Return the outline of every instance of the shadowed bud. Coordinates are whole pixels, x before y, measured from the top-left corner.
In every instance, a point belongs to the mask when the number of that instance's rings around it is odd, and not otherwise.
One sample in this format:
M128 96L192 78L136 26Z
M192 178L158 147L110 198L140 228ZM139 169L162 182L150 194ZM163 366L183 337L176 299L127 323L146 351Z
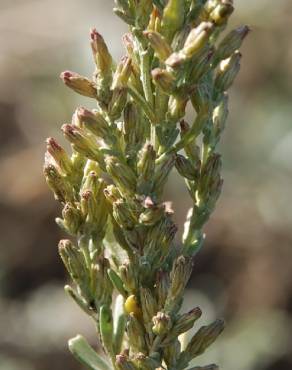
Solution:
M160 220L165 214L165 208L163 204L161 205L162 204L158 205L153 205L148 207L144 212L140 214L139 218L139 222L142 224L149 226L155 225L156 223L160 221Z
M139 175L139 179L143 181L147 182L152 180L155 168L155 165L156 153L152 145L147 143L146 143L142 150L139 152L140 158L140 159L137 164L137 167Z
M106 187L104 191L104 194L107 200L112 204L117 201L121 199L122 196L121 195L117 187L113 185L110 185Z
M247 26L242 26L238 28L237 28L232 31L222 40L217 49L214 56L213 66L215 67L220 61L228 58L237 50L241 47L243 41L251 29Z
M213 113L212 120L216 138L215 139L215 140L219 140L221 134L225 127L225 125L228 115L229 111L228 110L228 96L229 95L225 94L219 104L214 108ZM215 144L217 143L216 141Z
M92 98L96 98L97 94L96 87L94 83L85 77L82 76L74 72L68 71L66 71L61 73L60 78L62 79L66 86L67 86L76 92L84 96L86 96Z
M46 141L48 153L52 156L62 172L66 175L69 175L72 171L72 165L71 161L69 157L63 148L58 144L54 138L48 138Z
M154 191L159 193L162 189L167 179L170 172L174 166L175 162L175 156L171 154L169 155L165 155L163 159L159 165L156 169L153 182L153 189Z
M165 301L167 297L170 285L170 280L169 275L168 273L163 271L159 271L157 275L156 281L157 297L158 301L158 305L160 309L164 307Z
M130 209L129 205L125 200L121 199L120 199L113 203L113 215L116 221L120 226L120 227L124 228L128 230L132 230L136 225L138 222L138 220L134 212Z
M102 114L96 111L91 111L86 109L82 107L81 107L77 109L77 114L80 121L83 126L91 132L97 136L102 138L106 141L107 137L110 135L110 131L109 126Z
M222 332L225 326L224 320L217 320L210 325L201 327L198 331L192 338L185 350L185 351L191 359L200 355L213 343Z
M195 322L196 321L201 317L202 313L201 309L198 307L191 310L187 313L180 315L178 319L173 326L173 327L167 337L170 341L171 340L177 337L181 334L186 332L192 328Z
M166 314L162 312L158 312L156 316L153 317L153 324L152 331L157 335L162 336L166 335L169 331L172 325L170 317Z
M194 66L191 72L190 79L192 83L194 83L201 79L205 73L209 70L212 59L215 51L213 47L205 47L198 55L195 59L194 64Z
M153 316L157 313L158 307L157 308L157 303L153 295L153 292L146 288L140 288L140 297L143 315L144 324L145 323L151 323L152 321Z
M139 321L134 313L130 313L128 317L127 327L127 331L129 342L129 344L134 352L140 352L145 353L147 352L147 348L145 340L145 332L143 327Z
M211 20L217 25L222 25L226 23L229 17L232 13L234 10L234 6L233 8L232 2L229 1L231 0L226 0L223 2L218 4L210 14L210 20Z
M183 118L185 115L185 111L188 100L187 98L183 98L179 97L171 96L169 100L167 118L172 122L176 122Z
M190 180L192 180L194 181L198 178L199 174L200 167L195 167L190 160L186 158L182 155L178 154L176 157L175 166L180 175Z
M170 56L172 52L172 48L171 47L162 35L157 32L151 31L145 31L142 33L146 36L158 59L163 62Z
M135 292L137 288L137 280L135 271L133 271L133 266L127 263L123 263L119 268L120 275L123 282L126 290L131 293ZM138 305L137 299L134 295L130 295L132 296L129 296L125 303L125 311L128 313L132 312L138 316L143 314L142 313L141 309Z
M221 61L220 66L219 64L219 69L216 75L214 84L216 89L221 92L227 91L230 86L231 86L237 75L240 69L240 63L241 57L242 57L240 52L237 51L229 58Z
M176 88L175 79L173 75L169 72L163 69L157 68L156 68L151 72L153 80L162 90L164 92L169 95L170 95L174 92Z
M122 192L128 193L131 192L135 192L137 179L135 174L131 168L125 164L119 161L116 157L110 156L105 159L106 163L106 169L109 174L113 179Z

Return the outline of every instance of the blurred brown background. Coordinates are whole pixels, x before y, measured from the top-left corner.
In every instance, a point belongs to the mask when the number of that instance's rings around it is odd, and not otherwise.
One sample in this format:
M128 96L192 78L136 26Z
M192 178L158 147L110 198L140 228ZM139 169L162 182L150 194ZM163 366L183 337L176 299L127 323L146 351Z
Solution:
M205 246L200 254L187 292L186 307L200 305L206 313L200 323L224 315L228 323L225 333L207 354L198 359L199 363L219 362L223 370L292 370L292 215L291 211L292 141L292 0L236 0L237 9L232 24L248 23L254 30L243 47L244 56L241 73L231 93L231 115L221 148L224 161L224 191L216 211L206 229L207 235ZM89 103L62 86L58 76L62 70L68 69L91 75L93 68L88 33L90 27L95 26L105 37L115 58L122 56L121 36L127 29L112 13L113 0L0 0L0 123L0 366L0 370L78 370L80 365L67 353L66 341L77 333L83 334L94 344L94 329L91 323L65 295L62 287L67 277L57 255L56 244L62 235L53 221L59 210L42 177L44 141L47 136L54 136L64 142L59 131L61 124L69 121L76 105ZM174 199L177 220L180 225L190 203L182 183L173 175L173 180L168 189L168 197Z

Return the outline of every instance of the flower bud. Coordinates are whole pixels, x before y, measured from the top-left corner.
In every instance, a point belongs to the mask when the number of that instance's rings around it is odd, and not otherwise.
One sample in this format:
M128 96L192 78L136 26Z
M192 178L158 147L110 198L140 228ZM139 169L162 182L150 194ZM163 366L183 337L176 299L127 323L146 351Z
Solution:
M169 174L173 167L175 162L175 158L174 155L170 154L169 155L165 155L163 159L156 169L153 181L153 190L159 194L163 187L167 179Z
M126 104L127 100L127 89L123 87L119 88L115 88L113 92L112 97L109 103L108 107L108 111L109 115L112 120L116 120L119 119Z
M164 307L165 301L167 297L170 285L169 273L168 275L168 273L161 270L161 271L158 272L156 280L157 297L158 301L158 305L160 309Z
M63 224L69 234L74 235L76 235L80 229L80 228L82 224L82 216L80 210L75 207L71 203L67 203L63 209L62 212L63 220L64 218Z
M73 189L71 186L63 176L59 173L57 169L53 164L45 163L44 168L43 170L46 181L48 185L54 193L56 200L60 201L65 203L66 201L71 202L69 201L74 201L74 196Z
M229 17L232 13L234 10L234 8L232 4L232 1L228 0L226 0L223 2L218 4L209 15L210 19L211 20L217 25L222 25L226 23Z
M109 156L105 159L106 163L106 169L109 174L113 179L122 192L128 193L131 192L135 192L137 180L135 174L131 168L125 164L119 161L116 157L110 156Z
M184 314L180 315L178 319L173 326L173 327L169 333L168 337L168 341L178 337L181 334L186 332L191 329L196 321L201 317L202 313L201 308L197 307Z
M140 158L137 164L137 168L139 176L138 179L138 186L137 184L138 193L143 194L148 194L151 189L151 186L155 170L155 165L156 153L152 145L146 143L139 153Z
M91 111L86 109L82 107L78 108L77 113L79 119L82 125L92 133L97 136L104 139L106 141L108 140L107 139L110 134L110 130L109 126L107 122L101 113L96 111Z
M128 317L127 327L127 331L129 342L129 344L134 352L140 352L145 353L147 352L147 348L145 340L145 332L143 327L139 321L134 313L130 313Z
M164 205L152 205L154 206L147 207L145 211L139 215L139 223L149 226L152 226L159 222L161 218L165 215L165 209Z
M154 51L158 59L162 62L163 62L170 56L172 52L172 48L171 47L165 39L160 33L153 31L144 31L143 34L145 35Z
M212 23L208 22L202 22L200 25L193 29L191 31L185 42L182 52L187 59L193 57L197 52L203 48L208 41L210 36L214 29L214 25Z
M102 305L100 309L99 316L99 328L103 346L108 354L111 356L113 355L113 321L112 312L110 308L106 305Z
M152 321L153 316L157 313L158 307L157 308L157 303L153 295L153 292L146 288L141 288L140 291L140 297L142 309L144 323L151 323Z
M184 20L185 13L185 9L184 7L185 5L184 0L168 0L167 4L164 8L163 13L161 25L163 35L165 36L168 41L172 41L172 39L175 33L182 27Z
M108 185L104 190L104 194L107 200L113 205L113 203L121 199L121 194L116 186L112 185Z
M62 79L66 86L67 86L76 92L84 96L86 96L92 98L96 98L97 94L96 87L94 83L85 77L82 76L74 72L68 71L66 71L61 73L60 78Z
M251 29L247 26L242 26L240 27L235 29L228 34L227 35L220 43L215 53L213 62L213 66L216 67L220 61L228 58L237 50L241 47L243 41Z
M176 89L175 78L169 71L158 68L156 68L151 72L154 83L160 87L162 91L166 93L167 95L171 95L175 90Z
M128 204L125 200L121 199L116 201L113 204L113 215L116 221L120 226L121 228L125 228L127 230L132 230L136 225L138 221L136 216L132 210L130 208Z
M115 72L111 89L113 90L123 88L127 86L127 83L131 73L131 60L128 56L124 56L118 66Z
M153 1L151 0L140 0L139 3L136 8L136 22L137 24L141 29L145 29L147 26L148 25L153 6Z
M213 47L205 47L201 52L200 51L194 61L194 66L191 72L190 76L190 80L193 84L194 83L201 79L209 69L211 64L212 59L215 51Z
M172 323L171 322L170 316L162 312L158 312L156 316L153 317L153 325L152 329L153 333L157 335L162 336L166 335L169 331L171 327Z
M200 355L214 342L224 329L225 325L224 320L217 320L210 325L201 327L198 331L192 338L185 350L185 351L191 359Z
M69 175L72 171L72 165L71 161L69 157L63 148L58 144L54 138L49 138L46 140L47 146L47 150L49 154L53 157L56 163L57 164L64 175Z
M195 181L198 177L200 168L194 166L190 160L186 158L182 155L178 154L176 157L175 166L180 175L190 180Z
M136 273L133 269L133 266L127 263L123 263L119 268L120 275L123 282L126 290L131 293L134 293L137 289L138 282L137 281ZM139 308L137 300L135 296L131 295L132 296L129 296L125 303L125 311L128 313L132 312L139 317L143 314L142 313L141 308Z
M168 112L167 116L168 120L175 123L181 119L185 116L185 112L188 99L186 98L179 97L175 96L171 96L169 100L168 108Z
M238 73L240 69L240 67L241 53L237 51L229 58L221 61L220 66L219 64L219 69L216 75L214 85L217 90L221 92L228 90L228 89L232 84Z

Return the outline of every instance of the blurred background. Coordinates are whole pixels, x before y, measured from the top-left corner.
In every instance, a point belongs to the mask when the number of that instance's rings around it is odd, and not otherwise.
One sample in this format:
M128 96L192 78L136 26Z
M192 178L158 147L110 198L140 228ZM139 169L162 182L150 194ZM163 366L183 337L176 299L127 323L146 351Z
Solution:
M204 248L198 257L186 296L185 309L200 305L205 313L200 324L221 316L226 318L228 325L220 340L203 356L198 359L199 364L218 362L223 370L292 370L292 214L291 210L292 142L292 0L246 0L235 2L236 10L230 25L248 23L253 31L243 47L242 71L231 93L229 122L221 147L223 155L225 187L216 211L206 228L207 238ZM79 370L80 366L67 351L67 340L79 332L95 344L95 335L92 323L62 291L67 277L57 254L56 244L62 235L53 221L60 210L44 181L42 171L45 138L52 135L64 143L59 130L61 124L68 122L76 106L89 103L65 88L58 78L60 72L67 69L91 76L93 64L89 42L89 28L95 26L104 36L116 60L122 56L121 36L126 30L124 24L112 14L113 0L0 0L0 226L0 370ZM174 174L167 191L167 197L173 199L179 226L191 203L183 185Z

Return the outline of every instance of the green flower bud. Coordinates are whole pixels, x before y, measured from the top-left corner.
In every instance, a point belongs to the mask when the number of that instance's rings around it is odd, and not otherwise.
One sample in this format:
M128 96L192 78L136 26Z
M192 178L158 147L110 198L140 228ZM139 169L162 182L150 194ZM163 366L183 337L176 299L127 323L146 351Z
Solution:
M197 307L188 312L179 316L168 335L166 339L170 341L177 337L181 334L186 332L191 329L196 321L201 317L202 313L201 308Z
M163 35L167 38L167 40L171 41L174 35L182 26L184 22L185 12L184 5L185 7L184 0L168 0L167 4L164 8L163 13L161 25Z
M166 314L162 312L158 312L156 316L153 317L153 325L152 329L153 333L157 335L162 336L166 335L170 329L172 325L170 317Z
M109 115L112 120L116 120L120 117L125 106L127 101L127 89L123 87L119 88L115 88L112 95L108 108L108 111Z
M217 25L222 25L226 23L229 17L232 13L234 10L234 8L231 0L225 0L224 2L220 3L214 8L210 14L210 20L211 20Z
M161 88L161 90L167 94L168 95L170 95L175 91L176 87L175 79L173 75L169 72L167 70L159 69L161 68L156 68L151 72L154 83Z
M76 235L80 230L83 220L82 221L82 216L80 210L70 203L67 203L63 209L62 213L63 219L64 219L63 224L67 231L68 232L72 235Z
M128 204L125 200L121 199L113 203L113 215L116 221L120 226L120 227L124 228L128 230L132 230L136 225L138 221L138 220L134 212L130 208Z
M131 73L131 60L128 56L124 56L118 66L115 72L112 85L112 90L123 88L127 86L127 83Z
M175 160L175 156L171 154L167 155L165 155L160 163L156 168L153 183L153 191L157 192L158 194L161 192L170 172L174 166Z
M146 28L149 22L149 21L153 6L153 1L151 0L140 0L139 3L136 8L136 22L138 26L142 29Z
M169 100L167 117L171 122L175 122L175 123L181 119L185 116L185 112L188 99L183 97L171 96Z
M170 281L169 274L161 270L162 271L159 271L157 275L156 282L157 295L158 305L160 309L163 308L167 297L170 285Z
M229 95L225 94L218 105L214 108L212 117L214 133L215 137L215 145L219 141L221 133L223 132L228 115L229 111L228 110L228 96Z
M85 131L78 127L73 125L66 124L62 126L62 130L66 139L68 139L76 151L84 155L90 159L97 161L100 164L101 168L104 168L104 161L103 156L98 147L96 142L94 141L92 137L88 136Z
M191 30L186 40L183 48L182 51L183 54L187 59L192 57L196 54L205 46L208 41L210 36L214 29L214 25L212 23L208 22L202 22L199 26Z
M193 63L194 66L191 72L190 76L190 80L193 84L199 80L209 71L211 63L214 53L214 48L210 47L205 47L196 57Z
M133 266L127 263L125 263L119 267L119 270L121 278L124 284L125 289L129 292L134 293L135 293L138 285L137 279L135 271L133 271Z
M220 43L215 53L213 62L213 66L216 67L220 61L229 58L236 50L240 49L241 46L243 41L251 29L247 26L242 26L240 27L235 29L225 36L225 37Z
M142 224L150 226L154 225L158 222L159 222L161 218L165 215L165 209L164 205L156 205L154 204L146 208L146 210L142 213L140 214L139 218L139 222Z
M54 138L49 138L46 140L47 146L47 151L54 159L56 163L57 164L64 175L70 175L72 171L72 165L71 161L69 157L63 148L58 144Z
M113 285L117 290L123 297L126 297L126 292L124 288L123 283L121 279L117 273L112 269L108 269L108 275Z
M97 136L103 139L107 142L109 140L107 140L110 135L111 138L111 134L109 126L107 122L101 113L96 111L90 111L86 109L81 107L82 108L78 108L77 113L79 119L82 125L92 133Z
M156 153L152 145L146 143L142 150L139 153L140 158L137 164L137 168L139 176L138 179L138 186L139 192L146 194L147 194L147 189L149 192L152 181L155 169L155 165Z
M171 47L163 36L157 32L153 31L144 31L143 34L145 35L154 51L158 59L162 62L163 62L170 56L172 52L172 48Z
M48 163L45 163L43 170L46 181L49 187L50 187L54 194L56 199L57 200L61 202L69 202L74 201L74 194L72 186L67 181L58 171L56 167L52 164Z
M227 90L232 84L240 69L240 61L242 56L240 52L237 51L229 58L222 61L221 62L219 66L219 69L216 75L214 85L217 90L221 92L223 92Z
M180 175L190 180L194 181L198 179L199 174L200 166L194 166L190 160L186 158L182 155L178 154L176 157L175 166Z
M97 96L97 92L95 84L91 81L84 77L74 72L68 71L66 71L61 73L60 78L62 79L66 86L67 86L76 92L82 95L92 98L96 98Z
M184 149L188 157L195 163L200 161L200 150L199 146L197 146L195 142L191 142L191 143L185 145ZM181 139L183 140L185 136L189 132L190 128L187 122L183 120L180 122Z
M146 288L141 288L140 291L140 298L143 316L144 323L147 324L151 323L152 321L153 316L157 313L158 309L156 300L154 296L153 297L153 292L149 291L151 290Z
M119 190L125 193L134 192L135 192L136 188L137 179L135 174L132 169L128 166L119 161L116 157L110 156L109 156L105 158L106 164L106 169L109 174L113 179L118 187L120 188Z
M118 201L122 198L121 194L116 186L112 185L108 185L104 190L104 194L107 200L113 205L113 203Z

